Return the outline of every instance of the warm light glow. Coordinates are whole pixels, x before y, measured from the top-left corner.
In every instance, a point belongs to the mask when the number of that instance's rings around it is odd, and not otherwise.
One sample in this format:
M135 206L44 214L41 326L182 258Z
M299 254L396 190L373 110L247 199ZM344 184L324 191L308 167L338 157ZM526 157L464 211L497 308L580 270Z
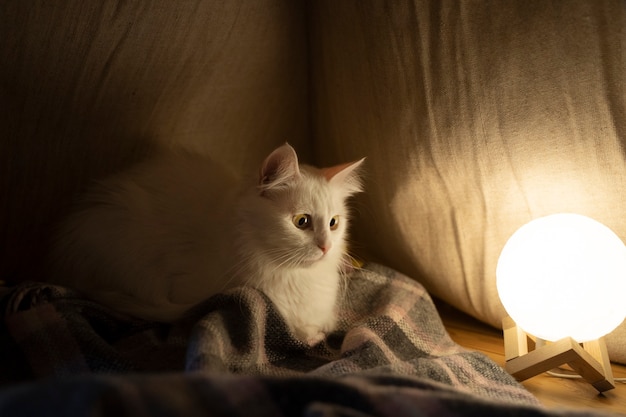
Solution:
M501 300L509 316L527 333L549 341L555 341L568 336L579 342L594 340L612 331L623 321L626 314L626 303L623 298L626 293L626 248L617 235L601 223L584 216L573 214L556 214L534 220L518 229L507 242L501 253L496 270L497 288Z

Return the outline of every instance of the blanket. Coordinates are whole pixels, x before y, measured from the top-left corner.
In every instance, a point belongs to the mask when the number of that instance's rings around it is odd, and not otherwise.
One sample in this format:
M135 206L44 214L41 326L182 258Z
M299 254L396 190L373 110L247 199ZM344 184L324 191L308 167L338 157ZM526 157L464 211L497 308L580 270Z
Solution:
M33 282L12 289L2 298L3 324L0 334L2 350L0 361L0 415L96 415L112 413L119 415L370 415L393 416L416 415L557 415L540 407L536 399L501 368L481 353L465 350L450 339L428 294L420 284L392 269L370 263L350 275L340 304L338 329L313 348L294 338L266 295L246 286L209 298L177 323L167 325L139 320L110 311L67 288Z

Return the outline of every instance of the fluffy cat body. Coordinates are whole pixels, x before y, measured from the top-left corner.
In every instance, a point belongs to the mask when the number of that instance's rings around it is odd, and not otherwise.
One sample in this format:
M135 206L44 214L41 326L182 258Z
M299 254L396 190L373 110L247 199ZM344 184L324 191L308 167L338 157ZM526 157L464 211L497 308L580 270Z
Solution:
M166 152L125 172L101 182L88 193L82 206L63 225L52 254L56 272L54 282L78 289L89 297L115 310L145 319L167 322L178 320L189 309L213 295L238 285L249 285L262 291L271 299L296 337L310 344L318 343L336 324L336 304L346 259L346 232L349 216L346 199L362 189L357 170L363 161L322 169L299 164L294 149L286 143L272 152L262 164L258 182L247 185L209 158L185 153Z

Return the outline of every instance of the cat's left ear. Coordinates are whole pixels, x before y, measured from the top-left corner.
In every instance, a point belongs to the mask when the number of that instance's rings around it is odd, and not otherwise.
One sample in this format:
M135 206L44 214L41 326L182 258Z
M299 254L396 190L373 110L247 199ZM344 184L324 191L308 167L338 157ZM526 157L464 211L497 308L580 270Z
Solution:
M361 160L321 169L324 176L331 184L339 186L350 195L363 191L363 185L360 173L360 168L366 158L362 158Z
M298 161L296 152L287 142L273 151L264 161L261 167L259 177L259 188L262 194L266 191L284 186L295 178L300 176Z

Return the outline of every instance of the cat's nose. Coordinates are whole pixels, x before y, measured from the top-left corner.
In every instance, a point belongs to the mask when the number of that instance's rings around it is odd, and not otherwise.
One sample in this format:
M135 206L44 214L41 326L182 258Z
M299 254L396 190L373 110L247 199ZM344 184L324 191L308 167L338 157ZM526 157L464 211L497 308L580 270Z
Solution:
M324 243L322 244L318 244L318 247L322 250L323 254L325 254L330 250L331 244L329 243Z

